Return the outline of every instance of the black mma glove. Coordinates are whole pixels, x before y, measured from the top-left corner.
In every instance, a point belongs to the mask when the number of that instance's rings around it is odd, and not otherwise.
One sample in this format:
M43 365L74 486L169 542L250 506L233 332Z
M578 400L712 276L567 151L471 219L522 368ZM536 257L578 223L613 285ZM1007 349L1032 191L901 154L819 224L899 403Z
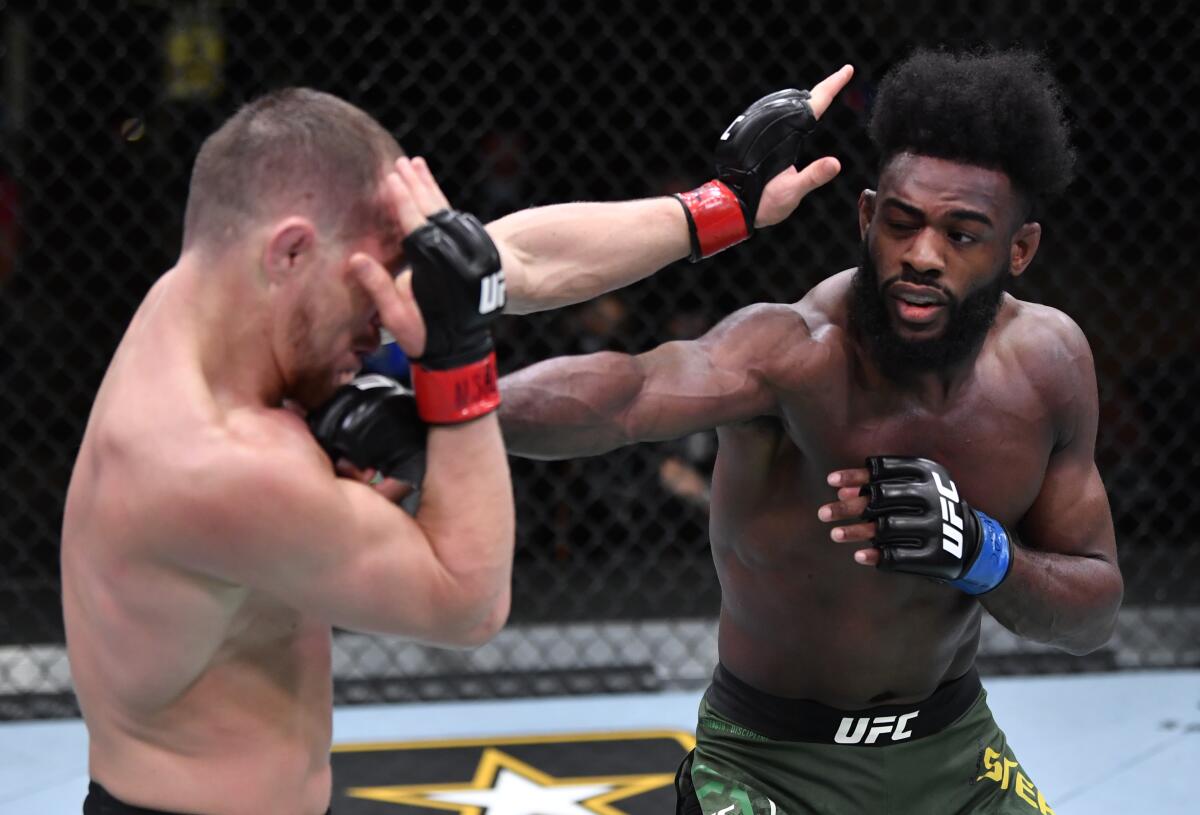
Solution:
M419 417L413 394L396 381L381 375L373 374L358 377L349 384L338 389L330 399L309 413L307 420L314 437L334 462L344 458L360 469L376 469L384 476L408 482L419 487L425 473L426 427Z
M429 222L404 239L404 252L412 266L412 291L426 323L427 339L423 356L412 361L412 380L420 416L428 423L455 423L468 421L496 409L500 402L495 359L489 325L506 304L504 277L497 249L481 223L474 216L453 210L442 210L429 216Z
M943 466L927 459L914 457L872 457L866 460L871 480L859 493L870 498L862 518L876 521L875 544L882 556L878 566L882 570L916 574L941 580L969 594L976 595L992 590L1005 579L1011 566L1014 536L1000 523L980 511L970 508L959 496L957 487Z
M683 204L688 221L691 244L690 261L696 262L744 240L752 234L763 189L770 180L796 161L803 138L815 129L817 120L809 104L810 93L806 90L786 89L768 95L755 102L733 121L721 135L716 150L717 178L694 190L674 196Z

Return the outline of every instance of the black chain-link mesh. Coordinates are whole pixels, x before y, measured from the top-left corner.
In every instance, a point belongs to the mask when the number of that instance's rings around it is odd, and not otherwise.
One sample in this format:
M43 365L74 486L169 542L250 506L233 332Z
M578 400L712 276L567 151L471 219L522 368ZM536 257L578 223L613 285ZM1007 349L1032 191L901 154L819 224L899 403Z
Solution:
M1045 213L1043 248L1015 293L1062 308L1083 325L1095 351L1103 407L1098 456L1115 515L1128 594L1118 634L1102 654L1080 661L1024 644L992 624L985 629L982 662L990 671L1200 664L1200 504L1190 486L1200 477L1196 206L1197 152L1196 76L1197 22L1186 3L1041 2L1006 4L752 2L427 3L141 2L98 4L0 1L3 96L0 105L0 410L3 416L0 540L0 717L56 712L41 701L70 700L58 601L57 543L65 489L91 401L118 336L147 287L176 257L190 163L200 142L242 101L282 84L307 84L340 94L378 116L411 153L428 156L451 200L487 219L542 202L651 196L706 181L716 134L752 99L780 87L810 84L848 61L859 73L812 139L810 154L838 154L846 170L783 226L700 267L681 264L619 294L561 312L505 320L497 334L505 370L552 355L603 348L641 350L670 338L694 336L738 306L762 299L790 299L857 258L856 195L875 178L864 127L874 88L886 68L918 44L1022 44L1043 50L1065 88L1081 160L1079 181ZM519 524L512 621L497 641L471 654L452 654L369 637L339 636L339 698L414 698L632 688L703 679L712 666L718 589L706 547L705 479L715 451L711 433L673 443L638 446L593 459L555 463L514 462Z

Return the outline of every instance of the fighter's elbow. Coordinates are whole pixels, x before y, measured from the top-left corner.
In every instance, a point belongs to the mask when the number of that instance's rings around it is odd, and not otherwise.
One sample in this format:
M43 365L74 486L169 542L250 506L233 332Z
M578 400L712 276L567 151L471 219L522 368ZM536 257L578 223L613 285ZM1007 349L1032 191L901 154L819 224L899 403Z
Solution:
M480 623L470 631L469 643L470 647L478 647L492 640L503 628L507 622L511 607L511 592L507 590L492 606L488 613Z
M1091 588L1087 612L1084 616L1084 624L1077 627L1070 636L1061 638L1056 644L1059 648L1074 656L1083 656L1094 652L1108 644L1115 632L1120 608L1123 597L1123 581L1116 567L1112 566L1103 579L1096 581Z
M489 603L481 604L467 610L458 626L446 633L445 644L450 647L465 649L477 648L485 644L495 637L503 628L507 621L511 606L511 592L507 587L499 596Z
M1109 642L1115 626L1110 625L1100 628L1095 628L1079 633L1073 637L1061 640L1055 644L1061 650L1073 656L1085 656L1099 650Z

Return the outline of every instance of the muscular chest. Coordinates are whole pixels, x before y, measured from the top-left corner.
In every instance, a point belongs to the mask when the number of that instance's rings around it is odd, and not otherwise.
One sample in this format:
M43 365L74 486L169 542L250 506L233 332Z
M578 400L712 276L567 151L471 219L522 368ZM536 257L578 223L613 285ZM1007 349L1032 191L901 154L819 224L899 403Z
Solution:
M1049 416L1035 394L1016 383L981 383L932 410L892 394L867 393L860 391L841 401L832 399L816 406L824 415L824 431L812 432L822 425L809 403L789 415L789 434L803 458L805 468L818 480L833 469L861 466L867 457L881 455L920 456L935 460L948 468L968 502L1009 523L1016 523L1030 507L1039 492L1055 437Z

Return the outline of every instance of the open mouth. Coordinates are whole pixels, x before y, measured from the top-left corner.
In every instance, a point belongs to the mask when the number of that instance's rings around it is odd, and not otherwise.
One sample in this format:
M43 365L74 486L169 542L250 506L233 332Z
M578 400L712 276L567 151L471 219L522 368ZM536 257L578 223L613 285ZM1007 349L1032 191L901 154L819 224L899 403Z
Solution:
M939 291L930 287L900 283L890 286L889 296L895 305L897 315L903 322L915 325L928 325L938 319L946 305L945 296Z
M898 316L905 322L916 324L930 324L937 318L944 306L936 303L915 303L902 298L895 298Z

